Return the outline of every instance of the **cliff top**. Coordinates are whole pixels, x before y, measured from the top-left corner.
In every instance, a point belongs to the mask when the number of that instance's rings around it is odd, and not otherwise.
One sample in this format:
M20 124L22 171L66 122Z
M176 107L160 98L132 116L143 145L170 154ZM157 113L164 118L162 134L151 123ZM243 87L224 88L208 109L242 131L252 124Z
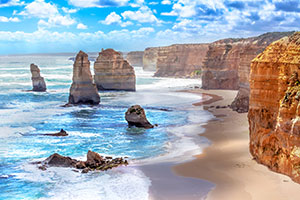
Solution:
M268 32L261 35L252 37L244 38L229 38L218 40L212 43L215 44L223 44L243 42L255 42L259 45L269 43L275 40L277 40L283 37L291 35L295 32L293 31L289 32Z

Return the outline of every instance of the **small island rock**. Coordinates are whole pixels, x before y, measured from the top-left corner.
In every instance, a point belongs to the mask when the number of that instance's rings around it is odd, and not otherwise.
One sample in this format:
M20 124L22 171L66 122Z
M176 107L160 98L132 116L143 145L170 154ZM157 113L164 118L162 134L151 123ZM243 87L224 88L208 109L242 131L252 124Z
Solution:
M45 92L46 90L46 84L43 77L41 77L40 72L40 70L37 65L33 64L30 65L30 70L32 75L31 80L32 78L32 83L33 87L32 91Z
M154 126L147 120L144 109L139 105L136 105L132 106L127 110L125 114L125 118L128 123L129 127L133 126L145 128L153 128Z

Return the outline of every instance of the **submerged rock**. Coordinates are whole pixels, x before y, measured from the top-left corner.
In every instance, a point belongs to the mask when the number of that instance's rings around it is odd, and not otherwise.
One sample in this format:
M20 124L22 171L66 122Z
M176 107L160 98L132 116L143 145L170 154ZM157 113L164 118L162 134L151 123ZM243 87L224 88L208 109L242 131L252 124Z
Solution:
M135 72L133 67L124 59L120 53L112 49L107 49L101 51L94 65L94 70L95 74L94 78L98 89L101 90L119 90L134 91L136 90L135 86L136 82Z
M88 59L88 55L82 51L81 51L77 54L73 67L73 82L70 89L69 102L67 103L72 104L99 104L100 102L100 97L97 89L95 83L94 85L93 80L90 69L90 63Z
M38 168L44 171L47 170L47 167L70 167L83 170L80 172L85 173L87 173L92 170L97 170L104 171L122 165L128 165L128 161L122 158L117 158L107 157L103 157L97 153L92 151L88 151L87 156L87 160L85 161L80 161L73 159L72 158L63 156L56 153L51 155L45 160L41 162L35 162L31 164L39 164Z
M153 128L154 126L147 120L144 109L139 105L136 105L132 106L127 110L125 114L125 118L128 123L129 127L133 126L145 128Z
M33 64L30 65L30 70L32 75L31 80L32 78L32 83L33 87L32 91L45 92L46 90L46 84L43 77L41 77L40 72L40 70L37 65Z
M78 161L69 157L66 157L56 153L55 153L50 156L44 161L42 162L43 164L43 166L60 167L74 167Z
M65 130L61 129L60 132L56 133L49 134L45 134L43 135L50 136L68 136L67 132Z

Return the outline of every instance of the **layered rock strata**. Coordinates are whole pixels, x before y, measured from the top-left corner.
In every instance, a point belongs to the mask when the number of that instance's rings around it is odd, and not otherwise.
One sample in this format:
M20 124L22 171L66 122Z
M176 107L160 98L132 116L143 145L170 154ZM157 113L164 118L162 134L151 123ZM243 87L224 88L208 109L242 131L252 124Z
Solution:
M82 51L81 51L77 54L73 67L73 82L70 89L69 100L68 104L99 104L100 102L100 97L97 89L95 83L94 85L93 80L90 69L90 62L88 59L88 55Z
M158 51L160 47L149 47L144 50L143 59L143 70L148 71L156 71L156 67L158 56Z
M147 120L144 109L139 105L136 105L132 106L127 110L125 114L125 118L128 123L129 128L130 127L134 126L136 127L147 128L153 128L154 126Z
M143 58L144 52L142 51L131 51L133 52L129 52L126 57L126 59L131 66L136 67L142 67L143 65Z
M101 51L94 65L94 70L95 74L94 78L98 89L101 90L118 90L135 91L135 87L136 81L135 73L133 68L127 61L123 59L122 55L118 52L112 49L107 49Z
M283 38L271 44L259 55L252 61L250 77L250 103L248 115L250 135L250 152L256 161L267 166L274 171L288 175L295 181L300 183L300 106L299 102L300 98L300 81L299 77L300 69L300 31L291 36Z
M45 92L46 90L46 84L43 77L40 74L40 70L37 65L33 64L31 64L30 67L30 69L32 76L31 78L33 87L32 91Z
M240 53L240 58L238 68L238 73L239 81L238 85L239 89L238 93L234 101L232 102L231 107L233 110L241 113L246 112L248 112L249 104L249 98L250 90L249 85L250 65L251 61L260 53L270 44L274 41L278 40L283 37L291 35L294 32L274 32L272 33L267 33L254 38L249 40L249 44L245 45L245 46Z
M165 47L159 47L157 55L156 71L154 76L159 77L189 77L200 76L202 70L203 64L208 48L209 44L178 44Z
M248 84L250 67L251 60L264 50L270 43L292 33L267 33L257 37L234 39L226 39L220 40L210 44L204 63L202 81L202 85L203 89L225 89L236 90L242 87L241 92L249 91L249 82ZM238 95L238 96L242 98L242 102L248 102L243 99L245 95L243 93Z

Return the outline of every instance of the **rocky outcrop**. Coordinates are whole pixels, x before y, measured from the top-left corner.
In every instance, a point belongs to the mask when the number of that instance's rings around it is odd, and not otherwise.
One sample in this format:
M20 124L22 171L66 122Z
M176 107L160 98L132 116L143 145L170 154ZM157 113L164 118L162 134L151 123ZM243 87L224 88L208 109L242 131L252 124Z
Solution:
M30 65L30 70L32 75L31 80L32 78L32 83L33 87L32 91L45 92L46 90L46 84L43 77L41 77L40 72L40 70L37 65L33 64Z
M122 55L118 52L111 49L107 49L101 51L94 65L94 70L95 74L94 78L98 89L101 90L118 90L135 91L135 86L136 82L135 73L133 68L127 61L123 59Z
M92 151L88 151L87 156L87 160L85 161L78 161L78 160L63 156L59 154L55 153L50 156L45 160L41 162L36 162L32 164L38 164L38 168L42 170L47 170L48 167L69 167L73 168L80 169L82 173L86 173L89 171L94 170L105 171L109 169L123 165L128 165L128 161L122 158L117 158L107 157L103 157L97 153Z
M100 102L100 97L97 89L96 86L93 82L93 80L90 69L90 62L88 59L88 55L82 51L81 51L77 54L73 67L73 82L70 89L69 100L69 104L99 104Z
M200 76L202 70L203 64L208 48L209 44L177 44L172 46L162 47L158 48L157 58L156 69L154 76L159 77L191 77Z
M300 81L299 77L300 71L300 31L291 36L283 38L271 44L259 55L252 61L250 77L250 103L248 115L250 135L250 152L256 161L269 167L271 170L285 174L289 176L295 181L300 183L300 106L299 102L300 98Z
M142 67L143 65L143 58L144 52L142 51L131 51L133 52L129 52L126 57L126 59L131 66L136 67Z
M140 106L139 105L136 105L132 106L127 110L125 114L125 118L128 123L129 128L130 127L132 126L144 128L153 128L154 126L147 120L144 109Z
M143 61L143 70L148 71L156 71L156 66L157 62L158 54L159 47L149 47L144 50Z
M251 61L260 53L270 44L274 41L278 40L283 37L291 35L294 32L275 32L271 33L267 33L254 38L249 40L249 44L245 45L240 54L240 59L238 67L238 73L239 81L238 85L239 89L238 93L234 101L232 102L231 107L233 110L241 113L246 112L248 112L249 104L249 98L250 90L249 85L250 65Z
M55 133L44 134L42 135L49 136L68 136L68 134L65 130L61 129L59 132Z

